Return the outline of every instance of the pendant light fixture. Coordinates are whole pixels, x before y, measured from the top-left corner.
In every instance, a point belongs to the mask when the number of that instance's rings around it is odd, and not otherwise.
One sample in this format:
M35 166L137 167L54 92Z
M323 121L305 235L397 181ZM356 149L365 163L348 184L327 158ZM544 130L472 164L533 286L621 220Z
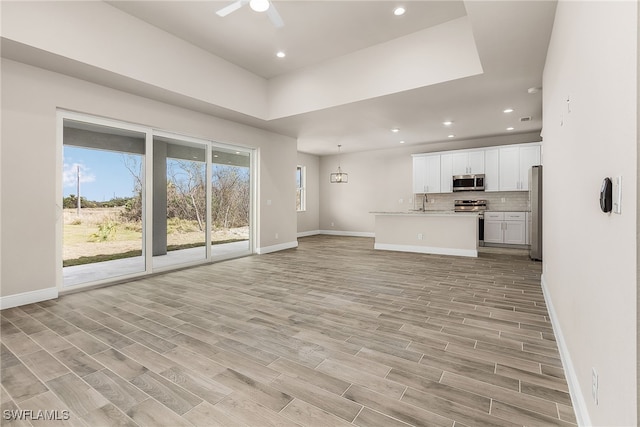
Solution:
M348 181L348 174L343 172L342 171L340 165L340 151L341 145L338 145L338 164L337 173L331 173L330 176L330 182L333 183L347 183Z

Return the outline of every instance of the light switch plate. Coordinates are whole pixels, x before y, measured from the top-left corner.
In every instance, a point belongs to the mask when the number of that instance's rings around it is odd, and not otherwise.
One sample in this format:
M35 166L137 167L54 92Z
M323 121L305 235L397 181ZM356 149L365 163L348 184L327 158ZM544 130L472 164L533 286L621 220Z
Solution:
M613 178L612 193L612 212L616 214L621 214L621 199L622 195L621 188L621 182L622 176L617 176Z

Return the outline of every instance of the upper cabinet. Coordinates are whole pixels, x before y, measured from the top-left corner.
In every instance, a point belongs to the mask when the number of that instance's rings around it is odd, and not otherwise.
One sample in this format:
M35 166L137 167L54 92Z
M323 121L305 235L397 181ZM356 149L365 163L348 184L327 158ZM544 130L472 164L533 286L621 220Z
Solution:
M535 146L521 147L520 152L520 174L521 190L529 191L529 173L532 166L541 164L541 150L539 145Z
M440 167L441 177L441 193L449 193L453 191L453 182L452 178L454 174L453 169L453 160L454 154L441 154L441 163Z
M500 191L499 174L499 148L491 148L486 150L485 151L485 178L484 182L485 186L485 191Z
M435 155L417 155L413 156L413 193L437 193L441 192L440 185L440 154Z
M534 145L532 146L525 146L521 147L515 146L504 147L499 149L499 191L528 191L529 187L528 180L528 174L531 166L540 164L540 145Z
M489 147L484 149L462 150L443 152L436 154L419 154L413 155L413 193L445 193L452 192L452 177L456 175L477 174L485 174L485 191L528 191L528 174L531 166L541 164L540 143L531 143L505 146Z
M453 175L479 174L483 174L485 170L485 163L484 150L468 151L463 151L452 154L452 169Z

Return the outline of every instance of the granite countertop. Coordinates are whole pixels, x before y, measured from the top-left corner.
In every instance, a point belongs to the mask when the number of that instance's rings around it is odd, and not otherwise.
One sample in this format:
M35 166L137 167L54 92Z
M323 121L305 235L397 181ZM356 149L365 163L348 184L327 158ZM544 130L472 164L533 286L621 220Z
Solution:
M410 211L384 212L370 212L371 214L380 215L414 215L437 216L449 215L464 216L476 216L479 214L476 212L455 212L451 210L431 210L421 211L414 210Z

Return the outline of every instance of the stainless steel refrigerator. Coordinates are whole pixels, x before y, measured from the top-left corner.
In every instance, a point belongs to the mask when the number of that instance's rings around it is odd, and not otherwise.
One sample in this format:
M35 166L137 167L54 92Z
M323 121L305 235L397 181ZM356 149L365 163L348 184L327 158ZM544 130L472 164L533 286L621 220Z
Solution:
M542 165L532 167L529 173L529 193L531 213L530 236L530 259L542 261L542 181Z

